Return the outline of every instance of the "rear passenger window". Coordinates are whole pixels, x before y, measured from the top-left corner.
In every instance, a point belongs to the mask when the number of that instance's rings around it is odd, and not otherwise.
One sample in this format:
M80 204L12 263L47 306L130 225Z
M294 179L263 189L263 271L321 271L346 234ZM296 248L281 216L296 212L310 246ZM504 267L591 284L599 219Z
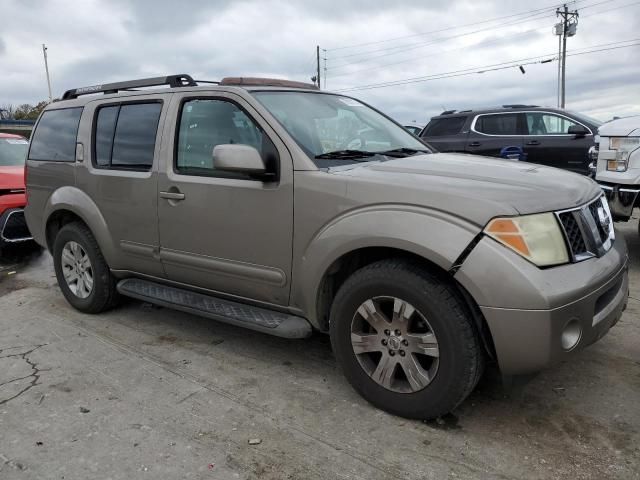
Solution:
M152 169L158 124L162 106L160 102L155 103L125 104L103 107L98 109L94 135L94 160L96 167L146 171Z
M463 117L457 117L443 118L432 120L425 129L422 137L429 137L453 135L460 133L466 121L466 117L462 116Z
M75 155L77 135L80 118L83 108L73 108L45 111L39 121L35 132L34 132L29 153L29 160L71 162L75 161Z
M478 117L474 128L478 132L494 135L518 135L518 116L517 112L512 114L506 114L484 115Z

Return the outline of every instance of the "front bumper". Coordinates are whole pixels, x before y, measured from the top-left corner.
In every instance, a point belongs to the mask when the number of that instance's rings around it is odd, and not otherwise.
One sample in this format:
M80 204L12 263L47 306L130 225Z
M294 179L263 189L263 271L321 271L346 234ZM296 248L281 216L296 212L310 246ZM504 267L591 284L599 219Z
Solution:
M599 184L606 196L614 219L619 220L626 220L630 218L632 214L635 205L636 207L640 192L640 187L633 185L614 185L599 183Z
M456 278L476 300L487 322L493 341L499 366L503 375L524 375L534 373L568 358L599 339L619 320L628 300L628 255L624 238L618 235L612 248L602 257L548 269L539 269L509 250L487 238L481 240L457 273ZM570 322L579 333L577 343L569 348L563 345L563 332Z
M32 240L32 236L28 229L24 215L24 210L21 208L13 208L4 211L0 217L0 244L13 244L20 243Z

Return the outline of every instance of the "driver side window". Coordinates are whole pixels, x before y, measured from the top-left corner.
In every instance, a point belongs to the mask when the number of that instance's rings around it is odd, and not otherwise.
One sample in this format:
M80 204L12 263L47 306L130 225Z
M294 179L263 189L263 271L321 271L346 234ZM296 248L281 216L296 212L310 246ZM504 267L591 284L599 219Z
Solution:
M275 147L261 129L239 106L229 101L217 99L193 99L185 102L182 107L177 140L176 157L176 170L184 174L226 176L238 177L238 174L219 171L214 168L212 154L216 145L231 144L247 145L256 148L263 158L267 166L273 166L275 153Z

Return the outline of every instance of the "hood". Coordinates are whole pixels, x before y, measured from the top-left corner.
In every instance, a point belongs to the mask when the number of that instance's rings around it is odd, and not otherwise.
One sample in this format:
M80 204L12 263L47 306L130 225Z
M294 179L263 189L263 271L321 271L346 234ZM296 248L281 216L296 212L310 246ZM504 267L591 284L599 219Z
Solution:
M622 118L606 123L599 127L598 131L598 135L607 137L616 136L640 136L640 116L631 116L633 117Z
M355 168L333 172L337 175L349 175L348 195L353 196L355 201L414 204L447 212L482 226L495 216L537 213L567 209L581 205L601 194L601 190L596 183L586 177L563 170L523 162L464 154L438 153L385 161L359 164Z
M25 189L24 176L24 166L0 166L0 190L17 189Z

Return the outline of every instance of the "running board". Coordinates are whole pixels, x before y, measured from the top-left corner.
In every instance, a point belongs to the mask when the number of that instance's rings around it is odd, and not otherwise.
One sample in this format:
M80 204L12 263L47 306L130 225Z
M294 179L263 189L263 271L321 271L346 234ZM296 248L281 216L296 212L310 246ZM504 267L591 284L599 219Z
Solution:
M117 285L118 291L123 295L162 306L217 320L222 322L276 336L293 339L305 338L311 335L312 329L308 321L301 317L244 304L157 283L137 278L129 278L120 281Z

